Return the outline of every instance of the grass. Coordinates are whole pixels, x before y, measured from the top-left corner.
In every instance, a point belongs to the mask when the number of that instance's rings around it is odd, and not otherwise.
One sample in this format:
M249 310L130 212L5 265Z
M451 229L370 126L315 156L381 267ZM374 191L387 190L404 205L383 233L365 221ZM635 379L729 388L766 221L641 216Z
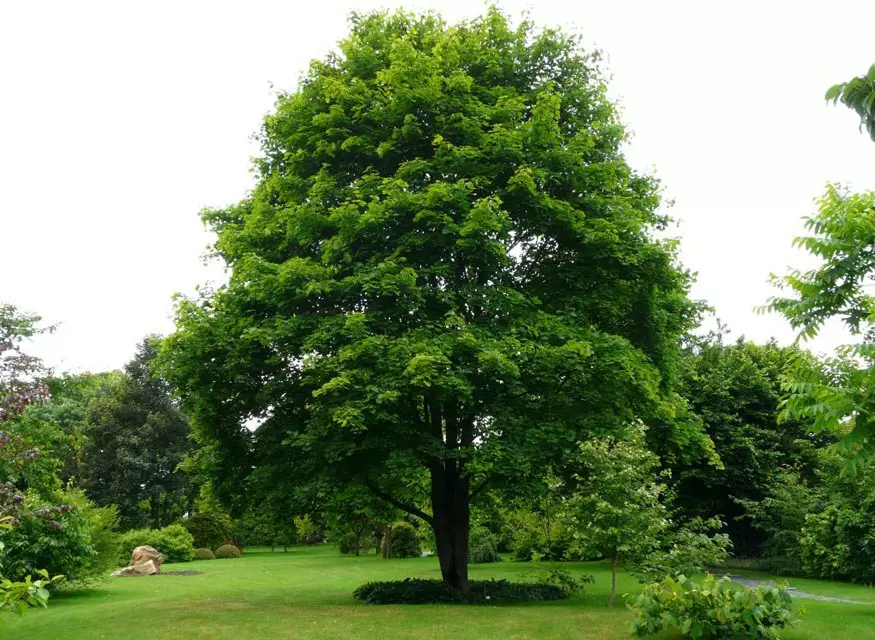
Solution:
M22 620L7 618L0 623L0 635L5 639L33 639L62 640L199 638L244 640L250 638L409 638L500 639L543 638L586 640L630 639L631 613L623 608L606 609L611 573L604 563L566 563L569 570L595 574L596 584L588 585L585 593L565 601L501 606L367 606L352 599L354 587L371 580L397 579L409 576L440 577L436 559L387 560L371 555L358 558L338 555L335 547L294 547L287 553L251 548L242 558L165 565L166 571L199 570L203 575L114 579L91 589L54 597L48 610L31 611ZM792 585L809 592L872 603L856 605L802 601L808 613L800 626L785 633L786 640L875 639L875 590L866 587L812 580L790 580ZM503 563L471 566L472 577L522 579L533 570L528 563ZM618 592L632 592L640 587L634 579L624 574L619 577ZM667 633L653 638L667 639L678 637Z

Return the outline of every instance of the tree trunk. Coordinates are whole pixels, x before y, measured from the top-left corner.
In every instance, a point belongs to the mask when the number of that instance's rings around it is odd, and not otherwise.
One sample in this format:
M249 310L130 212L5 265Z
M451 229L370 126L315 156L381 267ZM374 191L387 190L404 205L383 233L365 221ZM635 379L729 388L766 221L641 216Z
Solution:
M468 540L470 517L470 481L466 478L459 477L455 470L435 467L431 473L433 522L437 551L443 579L445 583L467 596L470 591L468 576Z
M609 602L609 608L613 608L614 606L616 594L616 578L617 560L616 556L612 556L611 560L612 578L611 590L611 594Z

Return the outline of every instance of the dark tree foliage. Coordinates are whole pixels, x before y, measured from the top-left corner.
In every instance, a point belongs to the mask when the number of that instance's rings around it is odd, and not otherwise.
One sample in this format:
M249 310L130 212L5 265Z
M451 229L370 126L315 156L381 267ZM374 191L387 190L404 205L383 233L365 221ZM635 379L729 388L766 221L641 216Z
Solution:
M742 339L725 345L719 332L696 342L689 350L683 388L692 410L700 417L723 465L699 464L678 469L677 504L687 515L707 518L716 515L724 519L736 554L742 556L759 556L765 535L748 519L742 518L745 510L738 500L761 501L777 481L777 472L782 468L794 469L808 478L812 478L818 465L817 449L831 442L830 436L813 434L810 422L793 420L779 423L782 373L787 363L799 356L799 350L792 347L782 347L772 342L760 346Z
M228 285L177 307L178 332L166 342L166 371L188 403L218 494L238 490L258 454L244 423L255 416L299 478L317 476L337 484L356 482L433 527L444 581L466 592L470 503L484 487L519 487L565 457L587 433L611 431L637 418L669 425L684 405L672 390L681 334L694 322L698 310L687 298L689 275L675 264L675 243L655 238L669 221L659 212L658 184L630 169L620 150L627 135L607 94L597 55L585 52L576 38L524 22L515 28L494 8L482 18L450 26L434 15L356 14L338 52L312 64L296 91L282 95L263 125L257 184L250 197L231 207L204 212L204 220L218 235L215 252L230 268ZM679 434L666 425L662 440L687 439L680 448L701 451L706 442L694 428ZM426 507L406 493L422 479L427 483Z
M153 372L152 364L156 354L156 340L148 337L138 348L135 357L125 368L126 377L111 396L93 400L88 411L87 441L84 451L84 483L89 496L100 505L118 504L121 521L126 528L147 525L153 528L161 528L179 517L189 505L188 481L179 466L191 450L188 422L174 402L168 382ZM144 513L140 505L148 502L148 513Z

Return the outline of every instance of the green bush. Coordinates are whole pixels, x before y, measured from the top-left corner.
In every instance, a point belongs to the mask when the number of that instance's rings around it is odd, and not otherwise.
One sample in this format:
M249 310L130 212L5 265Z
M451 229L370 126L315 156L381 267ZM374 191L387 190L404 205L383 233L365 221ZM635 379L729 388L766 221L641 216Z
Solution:
M543 568L543 574L533 581L537 584L553 585L560 589L567 596L582 592L585 584L591 584L595 582L595 577L591 574L584 574L576 576L566 569L558 567Z
M20 515L18 524L3 533L5 547L3 559L3 577L14 582L25 579L43 569L51 576L63 575L69 581L78 581L92 576L91 568L98 554L93 545L86 515L78 509L68 507L51 507L29 495L25 499L26 515Z
M122 565L128 565L131 553L135 547L147 545L153 547L164 555L167 562L187 562L192 560L194 556L193 536L182 526L178 524L174 524L161 529L144 529L132 530L121 534L119 562Z
M118 566L117 561L119 550L120 535L117 530L118 522L118 510L116 506L98 507L79 489L65 489L61 494L60 501L73 506L84 518L90 543L94 553L89 557L80 559L79 571L67 574L69 581L78 582L79 586L90 581L105 578L108 573Z
M341 554L354 554L367 553L374 544L374 538L368 533L363 533L358 540L353 532L346 532L339 537L338 547Z
M529 561L536 557L548 560L562 560L568 557L573 542L573 531L565 525L556 514L550 517L530 511L521 510L510 514L505 525L510 531L512 558L517 561Z
M199 548L195 550L194 559L197 560L209 560L216 559L216 556L211 549L205 548Z
M474 564L499 562L501 559L498 552L498 545L496 537L493 533L484 527L476 527L471 532L469 538L469 563Z
M565 592L558 586L544 583L512 583L506 580L470 581L470 597L464 598L461 592L450 587L440 580L417 579L408 578L402 581L373 582L363 585L355 590L353 597L368 604L425 604L448 603L494 604L509 602L558 600L566 598Z
M401 558L420 557L421 553L420 542L416 528L412 525L404 521L398 521L392 525L389 531L389 550L388 557L395 558Z
M204 511L190 516L181 520L180 524L191 533L196 547L214 549L221 545L225 540L234 539L234 533L230 519L222 513L211 511Z
M226 544L221 546L217 549L215 553L215 557L219 559L240 558L241 556L241 552L235 545Z
M677 579L668 576L663 581L649 584L641 594L631 599L630 607L638 613L632 629L640 637L655 634L669 628L676 628L684 636L696 639L727 638L761 640L771 640L779 637L780 630L798 621L787 589L761 586L754 589L735 588L727 577L719 580L708 574L700 585L680 575Z

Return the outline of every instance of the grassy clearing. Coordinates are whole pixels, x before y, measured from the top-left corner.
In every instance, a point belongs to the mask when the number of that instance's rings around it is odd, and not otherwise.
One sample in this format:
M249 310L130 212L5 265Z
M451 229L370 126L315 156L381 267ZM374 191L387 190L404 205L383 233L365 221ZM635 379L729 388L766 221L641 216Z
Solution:
M610 583L609 568L602 563L568 563L573 571L594 573L597 583L588 586L585 594L566 601L502 606L369 606L356 602L351 595L355 587L370 580L396 579L410 576L439 577L436 559L386 560L372 555L359 558L340 556L332 546L296 547L288 553L251 549L240 559L192 562L184 565L166 565L166 570L200 570L202 575L115 579L90 590L54 597L48 611L33 611L22 620L4 620L0 634L5 639L43 638L57 640L208 638L212 639L285 638L499 638L506 640L525 638L628 640L631 614L621 607L613 611L606 609ZM856 639L875 638L875 590L866 587L807 580L791 580L793 586L814 593L870 602L864 606L803 601L808 613L801 626L785 634L786 640ZM472 577L520 579L533 570L529 564L505 562L499 564L472 566ZM621 593L635 591L639 586L633 578L622 574L617 588Z

